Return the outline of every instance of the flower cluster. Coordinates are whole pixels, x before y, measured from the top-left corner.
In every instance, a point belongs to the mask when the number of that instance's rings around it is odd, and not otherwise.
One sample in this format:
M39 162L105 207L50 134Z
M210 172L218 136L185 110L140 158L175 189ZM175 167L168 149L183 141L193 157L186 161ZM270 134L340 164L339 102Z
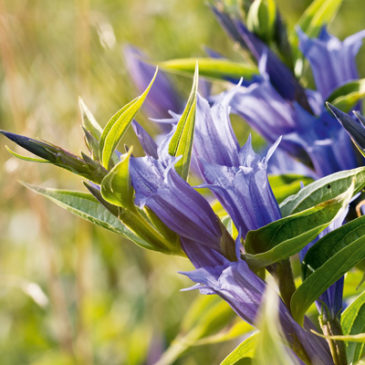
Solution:
M195 267L195 271L185 273L203 294L218 294L245 321L256 327L267 285L265 277L274 276L280 296L277 317L286 351L297 363L314 364L342 364L361 358L361 351L350 356L342 342L330 336L355 333L356 327L340 327L343 314L343 275L365 258L363 223L362 216L344 225L351 202L365 186L365 169L360 166L351 138L362 152L365 147L364 119L360 114L360 92L357 98L349 97L348 85L359 79L354 61L365 32L351 36L342 42L328 33L324 25L312 38L313 29L296 29L297 50L288 51L289 43L284 25L273 1L254 1L246 17L228 11L223 1L212 1L211 8L228 34L246 50L258 64L256 73L238 82L240 74L231 70L232 64L211 51L210 65L226 62L227 72L218 76L237 85L217 96L198 89L198 68L203 75L210 73L205 59L196 64L192 91L185 106L166 74L155 72L139 51L131 47L124 49L128 68L142 94L122 108L101 128L85 105L81 103L85 136L90 155L76 156L54 145L5 131L0 133L44 160L83 176L90 194L85 196L69 191L66 199L61 191L32 187L37 191L64 206L71 206L76 214L118 232L143 247L167 253L185 255ZM239 115L269 143L264 153L255 153L250 138L241 146L231 124L230 113ZM147 110L164 131L157 142L133 119L145 100ZM122 154L116 148L131 124L146 155L142 157L134 156L132 147ZM296 73L305 60L309 61L317 90L306 89L298 80ZM320 326L325 340L312 332L319 330L313 320L304 315L315 300L320 314ZM261 33L259 15L265 10L275 26ZM299 258L302 268L302 284L297 281L290 262ZM334 106L325 107L326 100L354 111L361 124ZM90 205L99 206L103 213L96 216ZM197 186L190 184L192 175L202 183ZM303 188L300 183L309 177L313 182ZM288 180L295 183L294 190L288 187ZM279 190L284 195L279 201ZM353 324L360 319L353 317Z

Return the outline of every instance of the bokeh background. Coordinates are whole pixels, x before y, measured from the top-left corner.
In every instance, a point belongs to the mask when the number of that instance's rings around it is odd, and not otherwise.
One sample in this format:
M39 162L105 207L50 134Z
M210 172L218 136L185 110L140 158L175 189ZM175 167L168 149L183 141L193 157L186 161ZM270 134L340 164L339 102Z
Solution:
M5 150L6 139L0 138L0 363L4 365L30 364L34 365L99 364L146 364L169 344L179 332L181 319L198 293L179 290L190 285L189 281L176 272L193 268L186 260L143 251L114 234L83 221L24 188L19 181L53 187L82 190L82 181L67 172L45 165L36 165L14 159ZM83 148L77 97L81 95L102 126L119 107L137 95L124 65L123 46L129 43L139 47L153 60L204 55L203 46L207 46L239 61L240 54L217 24L205 1L196 0L0 0L0 128L48 140L79 154ZM365 13L362 0L346 0L330 29L338 37L343 38L365 27ZM234 340L221 345L210 345L195 347L187 351L176 364L217 364L235 345ZM291 27L310 0L277 0L284 17ZM188 95L191 79L172 75L182 95ZM360 74L365 77L365 51L361 50L358 59ZM140 113L137 119L153 132L154 126Z

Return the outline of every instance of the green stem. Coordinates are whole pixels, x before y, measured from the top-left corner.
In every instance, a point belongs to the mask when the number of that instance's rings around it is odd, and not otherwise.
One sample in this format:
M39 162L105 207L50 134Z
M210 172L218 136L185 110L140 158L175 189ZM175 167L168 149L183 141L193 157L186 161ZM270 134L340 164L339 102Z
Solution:
M326 338L329 345L333 360L335 365L347 365L346 350L344 341L337 341L330 338ZM339 320L336 318L325 319L322 315L319 319L320 325L325 336L332 336L343 335L342 329Z
M296 289L292 270L289 259L286 259L276 264L269 266L269 270L276 280L278 284L281 296L285 304L290 312L290 301L292 296Z

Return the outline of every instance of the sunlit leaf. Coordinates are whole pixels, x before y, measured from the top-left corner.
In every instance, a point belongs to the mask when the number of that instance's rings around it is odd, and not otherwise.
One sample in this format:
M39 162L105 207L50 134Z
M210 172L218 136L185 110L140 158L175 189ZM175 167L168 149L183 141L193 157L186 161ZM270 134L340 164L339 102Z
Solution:
M80 96L79 101L79 106L81 114L82 120L82 126L97 140L99 140L101 136L103 131L101 127L93 115L84 102Z
M256 66L248 64L235 62L220 58L185 58L181 59L178 59L166 61L159 63L160 67L168 71L183 72L181 73L194 74L196 61L199 65L199 72L200 76L216 79L236 79L238 80L243 77L245 79L252 79L252 77L259 74L259 72Z
M278 220L258 229L248 233L245 243L246 252L245 257L248 263L256 268L261 268L282 260L288 258L298 252L315 238L322 230L326 228L342 209L348 205L353 194L353 188L351 185L348 191L328 201L320 203L314 207L305 210Z
M356 298L344 311L341 316L341 325L344 335L352 335L361 333L365 333L365 291L361 295ZM354 363L359 360L364 355L365 347L365 337L363 342L359 344L351 342L346 344L346 348L347 358L350 363Z
M343 1L344 0L314 0L304 12L299 21L298 25L308 36L312 37L316 37L319 33L320 30L323 25L327 25L334 17L338 11Z
M274 282L270 280L264 295L264 296L257 322L257 328L259 332L256 340L257 342L253 364L258 365L268 364L273 365L299 365L299 362L292 353L289 353L288 349L285 345L283 339L284 338L279 320L279 298L274 289Z
M280 205L281 212L284 217L289 215L309 208L331 199L348 190L350 186L354 183L354 194L355 194L365 187L365 167L361 167L355 169L338 172L327 176L307 185L296 194L285 199Z
M135 115L141 107L147 96L150 90L157 75L158 70L156 67L156 71L150 83L142 94L124 106L116 113L112 117L108 122L104 129L100 139L100 147L102 159L102 163L105 168L108 168L111 157L120 140L123 136L127 130Z
M346 83L346 84L341 86L334 91L329 97L327 101L334 105L336 107L340 109L345 112L351 111L360 100L365 97L365 79L361 79Z
M129 168L129 162L131 154L132 154L133 148L130 148L128 152L122 156L121 161L116 165L113 168L103 179L101 185L101 193L104 199L110 203L117 206L126 207L133 207L133 188L130 181Z
M185 108L179 120L174 134L171 139L168 148L168 153L172 156L181 158L175 163L175 169L182 178L186 180L188 175L190 164L194 130L196 109L199 69L197 63L194 76L192 89Z
M304 260L305 270L305 275L303 283L294 293L291 300L291 309L293 316L298 322L302 321L306 311L313 302L328 288L344 275L348 271L365 258L365 232L363 228L365 217L361 217L329 233L322 238L313 246L309 250Z
M228 365L241 364L243 358L244 359L250 359L253 357L257 343L258 333L257 331L243 341L221 362L221 365ZM248 360L246 360L249 364Z
M81 192L44 188L27 184L23 184L33 191L46 197L61 207L80 217L109 230L119 234L128 239L145 248L153 249L149 243L142 239L129 229L116 217L112 214L93 197L89 194Z
M28 162L44 163L48 163L50 162L44 159L42 159L34 158L30 157L19 154L16 152L12 150L7 146L5 146L5 149L12 155L17 158Z

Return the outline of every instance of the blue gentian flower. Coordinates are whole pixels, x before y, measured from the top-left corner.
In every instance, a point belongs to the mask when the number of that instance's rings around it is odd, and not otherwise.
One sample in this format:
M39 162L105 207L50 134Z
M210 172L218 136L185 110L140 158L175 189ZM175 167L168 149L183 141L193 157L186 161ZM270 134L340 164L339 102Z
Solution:
M327 32L326 27L323 27L317 39L310 38L298 28L297 32L300 40L300 48L304 56L310 63L317 89L325 101L335 89L350 81L358 79L358 74L356 64L356 56L362 44L362 40L365 36L364 30L348 37L342 42L337 38Z
M224 260L222 265L203 267L191 272L183 273L199 285L192 288L198 288L204 294L217 294L230 304L238 315L250 324L255 325L256 319L262 300L266 285L257 275L253 273L244 261L238 259L237 263ZM300 326L294 321L285 305L280 300L279 313L279 320L287 340L293 348L301 347L302 356L308 359L313 363L326 365L333 364L326 342L308 331L314 327L306 317L305 323L305 329Z
M248 231L259 228L271 222L281 218L280 210L273 194L267 178L267 164L270 157L276 148L277 143L269 150L266 156L262 158L253 151L250 138L241 149L230 125L228 105L219 102L210 107L207 100L199 96L197 106L195 134L193 148L193 154L206 185L212 190L231 217L236 226L241 232L244 238Z

